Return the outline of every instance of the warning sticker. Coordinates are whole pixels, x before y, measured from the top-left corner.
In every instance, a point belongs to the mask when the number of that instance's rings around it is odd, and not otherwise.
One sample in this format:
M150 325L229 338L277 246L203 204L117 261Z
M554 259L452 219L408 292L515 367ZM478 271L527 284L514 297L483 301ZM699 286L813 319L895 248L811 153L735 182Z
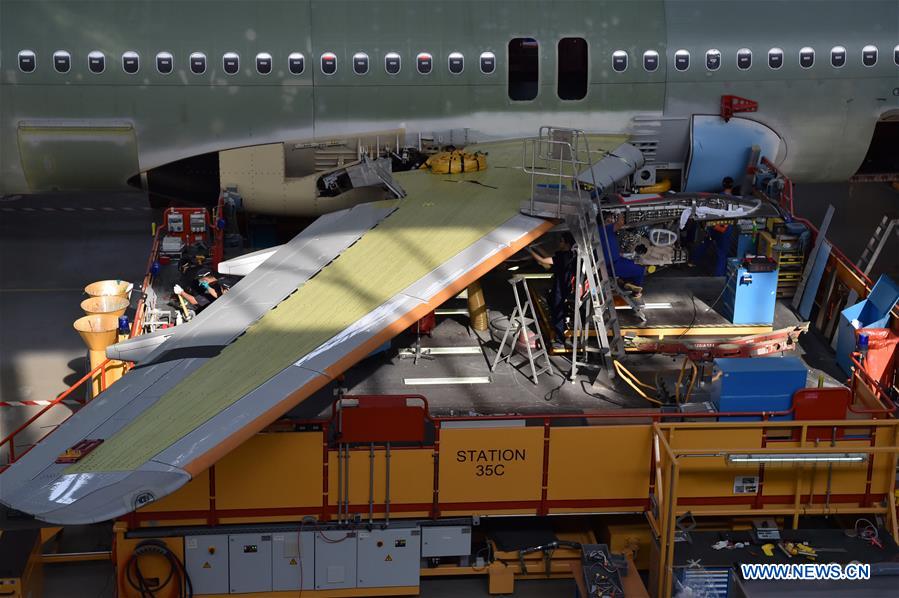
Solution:
M734 480L733 493L736 494L754 494L758 492L759 476L735 476Z
M297 565L297 560L293 558L289 560L289 565Z
M388 554L385 559L386 562L391 562L393 560L391 556L391 555Z
M206 569L210 569L211 567L210 563L205 561L202 567L202 568Z

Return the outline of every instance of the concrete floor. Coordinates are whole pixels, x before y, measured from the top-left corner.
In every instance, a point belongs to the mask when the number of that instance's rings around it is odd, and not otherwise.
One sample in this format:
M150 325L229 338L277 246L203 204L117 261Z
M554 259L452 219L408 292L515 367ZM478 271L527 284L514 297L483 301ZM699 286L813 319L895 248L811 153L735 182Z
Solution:
M84 299L83 286L96 280L116 278L141 283L151 242L151 223L154 215L142 194L60 195L13 196L0 200L0 357L0 400L14 402L52 399L84 375L86 350L72 323L83 314L79 303ZM0 407L0 437L4 437L39 409L35 407ZM35 423L46 431L68 414L68 408L57 406ZM16 442L18 450L34 440L26 434Z

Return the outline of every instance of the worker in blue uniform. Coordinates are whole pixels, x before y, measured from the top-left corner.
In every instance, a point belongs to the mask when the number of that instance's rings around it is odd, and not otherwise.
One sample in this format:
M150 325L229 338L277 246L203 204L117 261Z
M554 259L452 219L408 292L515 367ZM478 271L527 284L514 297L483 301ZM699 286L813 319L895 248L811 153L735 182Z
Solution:
M704 234L702 241L694 245L690 253L690 264L695 265L702 263L707 257L710 249L714 248L716 253L714 266L711 273L715 276L725 276L727 268L727 261L733 241L735 227L727 221L710 226L703 226L700 230L700 234ZM734 179L728 176L722 180L722 193L728 195L734 195Z
M642 287L646 272L646 268L637 264L632 260L621 256L617 233L624 225L624 220L622 214L612 218L600 230L601 237L600 241L606 262L614 272L615 276L628 284L638 287Z
M575 240L570 232L562 232L557 251L551 256L543 256L530 247L527 248L534 260L542 266L551 269L553 276L549 296L549 300L551 315L551 326L554 333L553 348L558 349L565 347L566 320L568 312L568 306L573 300L576 257L574 250Z

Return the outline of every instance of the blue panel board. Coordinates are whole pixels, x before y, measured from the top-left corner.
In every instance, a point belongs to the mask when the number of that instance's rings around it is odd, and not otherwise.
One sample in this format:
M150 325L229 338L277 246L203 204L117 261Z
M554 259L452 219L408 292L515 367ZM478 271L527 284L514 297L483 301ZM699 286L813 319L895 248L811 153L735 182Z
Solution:
M695 115L692 120L691 135L691 151L687 169L685 191L714 192L721 191L723 178L729 176L739 183L745 174L752 146L757 145L761 148L761 156L775 161L780 145L780 138L769 128L758 122L740 118L733 118L726 122L719 116Z
M799 314L803 320L808 320L813 304L816 295L831 251L831 244L824 240L820 245L814 257L813 265L808 278L804 286L804 291L799 308Z

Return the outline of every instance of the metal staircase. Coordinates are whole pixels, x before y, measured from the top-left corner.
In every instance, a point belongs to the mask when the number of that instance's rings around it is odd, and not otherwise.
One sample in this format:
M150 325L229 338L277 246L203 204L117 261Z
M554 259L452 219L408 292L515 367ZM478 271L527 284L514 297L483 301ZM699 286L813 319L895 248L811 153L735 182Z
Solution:
M604 156L606 152L591 152L586 134L580 130L543 126L537 138L526 141L523 156L523 169L531 178L531 197L522 204L522 212L534 216L565 220L576 242L575 310L574 315L571 380L575 380L579 369L587 364L589 352L599 352L604 362L609 358L621 358L624 354L624 347L614 303L614 295L623 296L642 318L640 306L618 288L613 265L606 263L603 245L608 249L603 216L596 190L594 163ZM592 332L597 338L598 348L590 347L588 341ZM586 177L591 182L589 190L582 183ZM613 370L604 363L610 376Z

